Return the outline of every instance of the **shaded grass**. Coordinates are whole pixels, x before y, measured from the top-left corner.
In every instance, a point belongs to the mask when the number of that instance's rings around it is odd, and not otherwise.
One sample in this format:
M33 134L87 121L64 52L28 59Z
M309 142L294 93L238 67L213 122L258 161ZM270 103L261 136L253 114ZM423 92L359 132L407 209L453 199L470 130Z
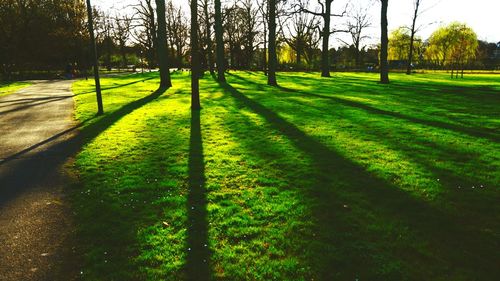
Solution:
M8 95L13 93L32 84L33 83L25 82L0 82L0 97Z
M173 74L174 88L145 100L158 86L157 74L133 75L103 79L106 116L92 119L83 125L82 134L103 118L109 118L108 126L90 139L75 162L84 184L75 191L74 204L85 262L82 276L87 280L200 280L212 278L224 280L454 280L488 280L498 276L499 221L498 192L500 158L498 106L500 102L498 76L468 76L463 81L448 80L446 74L422 75L393 75L391 85L376 84L377 75L342 73L331 79L319 79L317 74L289 73L279 75L281 89L265 86L266 76L251 72L232 72L226 84L219 85L209 77L201 79L203 111L191 113L189 106L189 75ZM77 119L90 119L96 111L91 82L81 81L74 85L77 103Z

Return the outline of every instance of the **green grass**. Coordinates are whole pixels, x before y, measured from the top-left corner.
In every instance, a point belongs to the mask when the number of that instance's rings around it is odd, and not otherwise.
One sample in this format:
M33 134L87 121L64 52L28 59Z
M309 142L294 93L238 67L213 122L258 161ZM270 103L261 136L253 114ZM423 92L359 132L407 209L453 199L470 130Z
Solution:
M6 96L15 92L32 84L28 82L1 82L0 80L0 97L5 96Z
M207 75L201 81L202 112L190 113L190 76L181 73L172 75L174 87L164 92L155 92L159 82L156 73L133 75L102 79L106 115L97 117L92 81L77 81L72 88L76 95L76 118L83 122L82 133L87 139L75 163L82 184L74 189L73 202L83 258L82 275L84 280L205 280L209 277L221 280L393 280L494 280L499 274L500 209L498 188L500 181L500 75L467 75L465 79L452 80L445 74L391 75L391 85L376 84L376 74L335 73L332 79L321 79L317 73L286 73L277 75L281 88L266 87L266 77L256 72L230 72L228 84L220 85Z

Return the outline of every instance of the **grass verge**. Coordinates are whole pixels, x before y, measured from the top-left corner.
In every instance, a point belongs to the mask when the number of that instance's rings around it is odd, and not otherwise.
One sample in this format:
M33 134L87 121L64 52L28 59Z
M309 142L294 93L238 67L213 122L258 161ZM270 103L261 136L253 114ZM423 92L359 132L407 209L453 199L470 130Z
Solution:
M0 82L0 97L6 96L15 92L32 84L28 82Z

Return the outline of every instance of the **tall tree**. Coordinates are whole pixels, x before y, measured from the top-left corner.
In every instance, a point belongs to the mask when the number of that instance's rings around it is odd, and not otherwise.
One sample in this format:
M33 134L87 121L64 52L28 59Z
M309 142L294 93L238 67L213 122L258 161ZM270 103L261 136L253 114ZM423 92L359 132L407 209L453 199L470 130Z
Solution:
M266 0L261 0L263 1L258 3L259 8L258 9L262 20L263 32L263 40L262 65L262 69L265 75L267 76L267 28L268 8L268 1Z
M215 14L215 26L216 48L216 55L217 73L218 73L217 77L219 82L226 82L225 75L225 68L224 47L223 34L222 19L222 15L221 0L215 0L214 4Z
M316 30L319 23L315 16L307 13L299 13L293 12L286 20L291 22L283 24L280 20L281 29L283 33L283 40L295 51L295 61L299 69L303 66L302 61L304 57L308 64L312 61L311 51L317 48L320 39ZM285 30L289 34L284 34Z
M175 61L175 65L179 68L181 68L183 64L183 60L187 48L186 43L189 39L189 23L186 17L182 8L174 6L171 0L167 4L167 34L171 49L172 54L171 56Z
M135 22L133 26L134 31L132 34L137 42L145 49L148 66L151 68L155 66L157 57L156 53L157 47L156 45L158 41L157 38L157 25L155 17L155 11L151 0L140 0L138 3L133 5L134 11L135 12L134 16Z
M268 5L268 22L269 30L268 49L269 53L268 72L268 85L277 86L276 72L277 68L277 64L276 41L276 0L269 0Z
M156 0L156 7L158 27L157 30L157 54L159 63L160 79L160 88L168 88L172 86L170 76L168 61L166 30L165 2L165 0Z
M412 61L414 45L414 39L416 31L416 22L418 14L421 1L422 0L414 0L413 4L414 6L414 11L412 21L410 38L410 42L408 60L407 70L406 73L407 75L411 74L412 70Z
M245 61L244 66L250 69L253 58L256 46L255 45L256 37L258 33L257 31L258 21L257 19L258 11L253 4L253 0L241 0L242 7L244 12L243 17L245 37L244 42L244 48Z
M356 67L360 68L361 64L361 42L365 39L369 37L363 33L366 29L371 26L371 21L366 8L365 9L361 8L357 8L354 12L350 17L350 18L347 22L347 28L351 36L352 42L353 47L354 45L355 53L355 59Z
M380 83L385 84L389 84L389 74L388 76L389 68L387 59L388 53L388 22L387 18L388 0L381 0L381 38L380 61Z
M318 3L321 9L320 12L310 11L302 1L299 5L301 11L315 15L321 17L323 20L323 27L321 31L322 42L321 63L321 77L330 77L330 68L329 47L329 43L330 35L337 32L346 31L340 30L332 30L330 25L332 16L337 17L343 17L347 11L345 10L340 14L332 14L332 4L335 0L318 0Z
M206 62L208 66L208 68L211 74L214 74L214 65L213 58L212 43L212 39L211 24L212 24L210 15L209 10L209 0L203 0L202 3L205 27L205 36L204 41L206 57Z
M94 34L92 11L90 0L87 0L88 25L88 29L90 36L92 55L93 60L94 64L94 76L95 80L96 94L98 109L98 115L100 115L104 113L103 108L102 97L101 93L100 80L98 68L97 52Z
M197 110L201 109L199 93L200 64L198 33L199 28L198 21L198 5L197 0L190 0L191 12L191 75L191 106L192 110Z
M131 28L131 24L132 20L130 16L126 15L121 16L117 14L114 19L113 36L116 41L117 41L121 57L122 57L122 68L126 68L127 64L126 49L126 44L129 39Z

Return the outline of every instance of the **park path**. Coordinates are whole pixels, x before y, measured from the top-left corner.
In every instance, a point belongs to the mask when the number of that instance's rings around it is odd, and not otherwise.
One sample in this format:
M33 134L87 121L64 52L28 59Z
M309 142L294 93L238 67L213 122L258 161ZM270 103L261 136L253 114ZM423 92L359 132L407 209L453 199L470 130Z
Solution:
M70 154L65 151L64 143L75 136L77 127L72 115L74 108L73 95L71 91L71 80L61 80L57 81L35 81L34 84L13 94L0 98L0 281L19 280L72 280L75 275L70 264L75 263L72 244L74 228L72 224L71 215L63 190L72 179L62 167L70 161Z

